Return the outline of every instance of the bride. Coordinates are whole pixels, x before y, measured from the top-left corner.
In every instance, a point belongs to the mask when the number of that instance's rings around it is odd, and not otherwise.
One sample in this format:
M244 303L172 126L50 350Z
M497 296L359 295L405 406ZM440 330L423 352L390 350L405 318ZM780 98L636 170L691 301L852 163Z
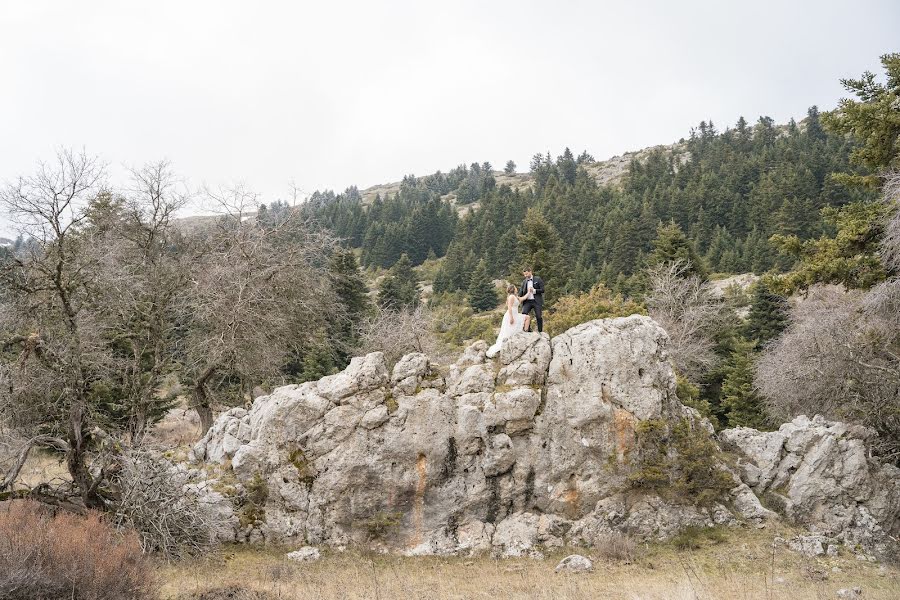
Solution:
M516 295L517 288L513 285L509 285L507 289L508 296L506 302L507 310L503 316L500 331L496 341L487 351L486 356L490 358L494 357L500 350L504 340L518 332L527 331L530 323L530 315L521 314L518 310L519 304L527 296L520 297Z

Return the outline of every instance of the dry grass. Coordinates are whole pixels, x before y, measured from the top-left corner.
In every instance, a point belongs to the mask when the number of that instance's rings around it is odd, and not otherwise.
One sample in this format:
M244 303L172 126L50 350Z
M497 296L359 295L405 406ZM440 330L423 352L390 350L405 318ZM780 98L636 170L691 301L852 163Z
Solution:
M458 600L506 598L535 600L640 599L772 599L811 600L834 598L838 589L861 586L867 599L900 598L900 572L896 569L858 561L851 555L809 560L779 547L773 557L770 544L774 535L790 536L792 532L769 529L734 531L724 540L706 539L698 550L677 552L671 544L644 548L633 562L607 561L595 554L595 571L585 575L554 574L554 567L565 551L549 553L546 560L473 558L401 557L355 553L328 553L317 563L292 564L284 559L285 549L230 548L215 558L161 567L164 599L197 598L207 590L236 585L274 598L327 600L396 599Z
M43 482L49 482L54 483L72 481L61 455L41 450L32 450L16 481L15 489L32 488Z

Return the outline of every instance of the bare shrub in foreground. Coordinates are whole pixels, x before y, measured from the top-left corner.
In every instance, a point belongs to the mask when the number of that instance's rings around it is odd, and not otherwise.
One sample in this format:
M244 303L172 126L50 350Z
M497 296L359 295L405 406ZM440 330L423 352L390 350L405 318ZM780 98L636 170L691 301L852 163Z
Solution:
M0 598L24 598L40 600L75 598L82 600L142 600L156 597L155 582L151 566L142 554L135 534L121 534L102 520L99 514L90 512L85 515L62 513L53 516L35 502L14 502L0 508Z
M169 557L179 557L199 554L215 543L220 525L210 507L204 503L200 494L185 490L186 477L169 462L151 451L132 450L121 457L119 468L112 480L118 488L119 496L115 511L116 524L121 528L132 529L137 532L144 552L157 552Z
M363 324L359 335L361 352L366 353L382 351L389 366L394 365L403 355L413 352L420 352L431 355L435 354L437 345L432 332L432 315L427 308L420 306L414 309L394 310L381 310L371 319Z
M884 459L895 462L900 459L900 331L896 309L899 294L893 287L882 284L866 294L823 287L811 288L808 298L791 310L792 324L758 361L755 383L767 399L773 414L785 420L799 414L819 414L872 427L879 435L877 450Z
M633 537L623 533L617 532L603 533L597 538L594 545L594 549L597 555L605 560L612 562L623 562L630 563L634 561L638 556L640 548L638 543Z
M650 289L646 299L649 315L663 327L670 337L669 354L677 372L695 382L716 363L713 334L720 324L725 306L721 301L712 295L710 286L694 275L688 275L690 264L681 260L671 263L656 265L648 270Z

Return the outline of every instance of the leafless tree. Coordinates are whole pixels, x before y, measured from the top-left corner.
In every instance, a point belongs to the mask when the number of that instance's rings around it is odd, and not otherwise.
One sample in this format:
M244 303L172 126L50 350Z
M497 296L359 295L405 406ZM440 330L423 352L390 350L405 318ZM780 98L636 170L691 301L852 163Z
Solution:
M830 287L817 286L811 289L807 298L792 309L790 327L762 356L757 364L756 384L768 400L773 414L784 419L800 414L820 414L869 426L879 433L879 451L884 458L895 462L900 460L900 357L897 352L900 335L897 313L891 314L872 309L879 303L872 295L856 291L846 292Z
M650 290L646 299L649 315L665 329L670 338L669 353L676 370L685 377L696 382L716 364L714 333L721 325L725 305L711 293L710 286L694 275L689 275L689 264L683 261L652 266L648 272Z
M424 305L414 309L398 310L379 310L373 318L362 324L360 334L360 352L365 353L379 351L383 352L389 366L394 365L403 355L413 352L422 352L432 356L436 354L437 346L432 330L432 317L430 312Z
M885 227L884 237L881 246L881 254L882 260L887 268L894 273L900 273L900 171L895 171L887 175L885 179L883 198L894 210Z
M14 407L29 407L26 412L11 416L19 425L49 426L53 437L65 452L67 468L85 506L102 509L104 502L97 489L102 479L89 470L87 462L90 381L113 366L109 350L101 341L105 333L103 324L92 309L97 293L99 262L95 253L87 251L92 245L91 236L85 232L88 201L102 189L104 178L103 166L93 157L62 150L53 164L41 164L35 176L25 177L0 189L0 202L14 221L33 237L25 252L4 262L0 271L7 306L2 315L2 347L8 352L16 350L14 363L7 365L8 386L4 386L0 400L8 412Z
M173 219L177 211L186 205L190 197L167 161L161 161L131 170L131 184L121 195L103 194L93 200L88 215L95 232L93 249L100 261L97 304L115 336L113 342L118 350L115 355L121 380L117 386L120 403L126 408L124 427L135 442L139 442L158 411L167 405L157 395L165 374L175 369L176 314L181 294L190 281L189 270L194 250L191 244L174 225Z
M184 306L184 373L191 387L193 407L198 411L204 432L212 425L214 400L211 391L237 379L249 388L277 374L292 349L303 343L303 338L321 328L330 311L337 311L337 302L327 277L327 256L335 243L330 236L307 225L298 211L288 210L273 224L254 224L248 208L257 204L255 195L240 186L205 193L223 212L211 230L204 233L204 250L193 263L190 283Z

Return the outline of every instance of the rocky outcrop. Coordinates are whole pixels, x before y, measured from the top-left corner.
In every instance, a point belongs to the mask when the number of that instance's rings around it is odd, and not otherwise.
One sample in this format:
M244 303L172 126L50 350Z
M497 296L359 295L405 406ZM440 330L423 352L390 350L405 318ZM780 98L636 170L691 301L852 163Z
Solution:
M635 469L647 449L642 446L642 431L689 422L691 435L708 439L713 429L695 411L680 404L675 394L675 378L666 356L666 333L648 317L635 316L584 323L550 340L546 334L523 333L509 338L495 360L485 358L486 343L475 343L452 366L436 366L423 354L406 355L390 372L380 352L353 359L345 371L310 383L282 387L255 400L251 409L225 412L192 451L193 473L232 507L228 517L237 540L263 540L333 546L366 545L415 555L487 551L506 556L537 556L541 548L575 544L589 545L611 531L625 531L643 539L664 539L684 527L763 521L773 515L725 461L710 456L711 467L725 483L724 497L712 496L700 505L661 488L644 486ZM749 458L742 463L745 480L753 486L776 480L768 475L752 478ZM678 450L668 446L658 452L666 461ZM760 474L769 468L753 460Z
M770 506L794 523L808 528L817 534L795 541L805 554L823 554L837 543L883 555L889 555L897 550L897 539L900 534L900 470L892 465L883 465L869 457L867 441L875 434L863 427L828 421L820 416L813 417L799 416L776 431L762 432L748 428L728 429L719 434L724 445L737 451L741 457L738 466L743 481Z

